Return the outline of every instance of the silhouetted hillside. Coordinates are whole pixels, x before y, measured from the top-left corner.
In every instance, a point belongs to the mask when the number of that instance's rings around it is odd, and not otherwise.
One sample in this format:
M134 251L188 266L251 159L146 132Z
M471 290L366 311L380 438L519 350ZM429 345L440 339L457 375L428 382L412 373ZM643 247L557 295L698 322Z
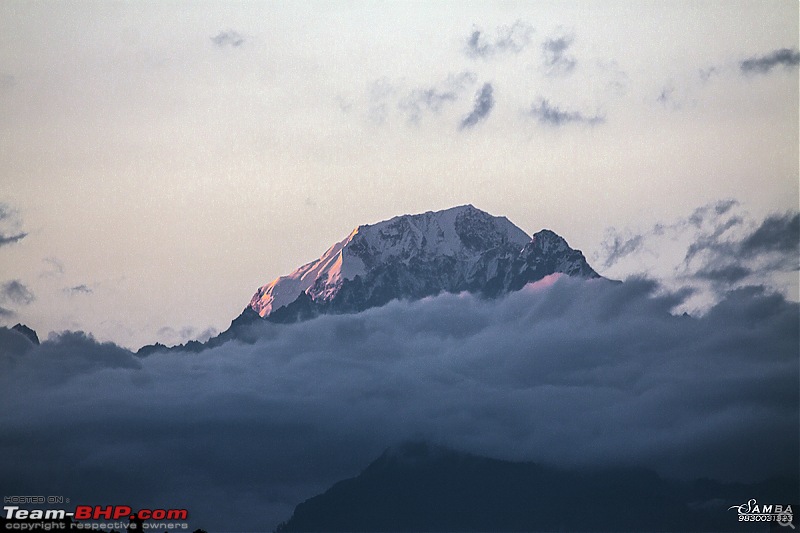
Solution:
M531 463L511 462L470 455L422 443L412 443L388 450L355 478L339 482L324 493L298 505L291 519L278 527L278 532L347 531L353 532L448 531L752 531L759 529L752 524L740 525L736 511L727 509L753 498L772 503L794 503L798 491L797 480L777 480L757 485L725 484L707 480L687 483L664 480L652 471L641 469L611 469L599 471L571 471L546 467Z

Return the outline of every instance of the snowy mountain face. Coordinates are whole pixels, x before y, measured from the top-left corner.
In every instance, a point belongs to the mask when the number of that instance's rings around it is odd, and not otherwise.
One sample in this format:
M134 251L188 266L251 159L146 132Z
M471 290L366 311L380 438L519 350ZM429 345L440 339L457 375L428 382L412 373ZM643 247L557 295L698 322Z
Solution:
M385 304L394 299L418 299L444 292L456 293L467 291L487 297L495 297L521 288L526 284L554 273L590 278L601 277L588 265L581 251L571 249L563 238L548 230L542 230L531 237L503 217L496 217L467 205L436 212L400 216L376 224L359 226L347 237L327 250L321 257L258 289L248 306L259 315L277 322L289 322L322 314L356 312Z

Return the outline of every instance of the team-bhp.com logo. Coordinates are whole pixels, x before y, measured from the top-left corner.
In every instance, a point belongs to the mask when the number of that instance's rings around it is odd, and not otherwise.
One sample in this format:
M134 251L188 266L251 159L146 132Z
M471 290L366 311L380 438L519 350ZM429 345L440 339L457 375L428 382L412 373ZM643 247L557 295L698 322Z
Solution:
M127 506L81 506L76 507L74 514L74 520L104 520L112 519L116 520L127 518L130 520L168 520L187 520L188 514L187 509L168 509L170 510L158 509L152 510L146 509L142 509L134 513L131 507Z
M783 505L765 504L759 505L756 499L751 499L747 502L739 505L730 506L728 510L737 509L739 522L776 522L781 526L795 529L793 522L793 511L791 505Z
M74 511L67 511L63 509L23 509L18 506L7 505L3 507L5 514L5 518L10 521L6 524L6 529L16 529L33 531L34 529L51 530L54 524L58 523L56 529L65 529L65 522L69 522L69 529L150 529L187 529L189 525L185 523L175 523L166 521L185 521L188 517L188 511L184 509L141 509L135 512L130 506L124 505L91 506L85 505L77 505ZM110 521L107 523L98 523L98 521Z

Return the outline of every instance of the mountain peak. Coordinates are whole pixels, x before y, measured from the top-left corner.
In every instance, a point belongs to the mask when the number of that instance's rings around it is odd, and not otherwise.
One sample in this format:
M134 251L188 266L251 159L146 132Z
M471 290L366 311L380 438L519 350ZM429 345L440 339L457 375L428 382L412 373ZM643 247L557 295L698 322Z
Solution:
M475 292L491 297L520 288L526 283L556 272L585 277L598 277L580 252L569 248L565 240L550 230L543 230L531 237L504 217L494 216L469 204L443 210L401 215L378 223L357 226L347 237L331 246L319 259L312 261L258 289L248 305L262 317L278 321L291 321L325 312L354 312L381 305L398 298L416 299L442 292Z
M21 323L18 323L9 329L16 331L26 337L29 341L35 345L39 345L40 343L38 336L35 330Z

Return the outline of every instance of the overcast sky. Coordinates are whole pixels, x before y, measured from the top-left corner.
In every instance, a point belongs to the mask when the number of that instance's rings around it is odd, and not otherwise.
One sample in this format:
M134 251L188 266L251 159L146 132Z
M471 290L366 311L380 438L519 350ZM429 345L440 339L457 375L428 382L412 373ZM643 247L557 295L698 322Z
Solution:
M428 2L424 3L352 2L1 2L0 12L0 324L27 323L40 332L81 329L132 348L152 341L179 342L223 329L243 309L257 287L318 256L360 224L467 203L509 219L528 233L549 227L583 250L599 273L621 277L644 266L623 267L617 259L637 236L664 236L651 228L676 227L700 208L731 200L753 230L770 215L797 211L798 202L798 3L758 2ZM668 251L670 242L639 248L650 259Z

